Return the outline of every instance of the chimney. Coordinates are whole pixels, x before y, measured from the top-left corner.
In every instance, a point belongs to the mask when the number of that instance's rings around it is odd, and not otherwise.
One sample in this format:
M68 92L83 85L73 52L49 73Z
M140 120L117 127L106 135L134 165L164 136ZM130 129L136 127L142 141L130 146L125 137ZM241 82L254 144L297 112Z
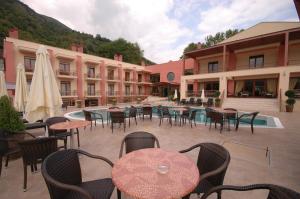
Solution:
M18 39L18 29L17 28L13 28L9 30L9 37L12 38Z
M119 57L118 59L121 63L123 60L123 55L121 54L119 54Z
M145 61L143 59L141 62L141 66L145 66Z
M77 51L77 45L75 44L71 44L71 47L70 47L72 51Z
M78 52L83 53L83 46L80 44L76 44L75 43L71 44L71 47L70 47L72 51L74 51Z
M197 44L197 49L201 49L202 47L202 45L199 41Z
M114 60L119 61L119 55L118 54L114 54Z

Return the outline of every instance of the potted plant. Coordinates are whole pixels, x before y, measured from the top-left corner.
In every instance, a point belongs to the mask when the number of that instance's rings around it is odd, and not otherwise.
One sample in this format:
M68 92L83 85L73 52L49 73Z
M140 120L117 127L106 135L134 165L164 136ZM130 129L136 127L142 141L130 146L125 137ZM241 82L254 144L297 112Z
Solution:
M294 99L295 95L295 92L292 90L288 90L285 92L285 96L289 97L288 98L286 101L286 112L293 112L294 105L296 102L295 97Z
M140 104L141 102L141 98L139 96L137 99L137 103Z
M219 97L220 95L220 91L216 91L214 94L215 100L215 107L220 107L221 105L221 99Z
M116 98L112 98L112 104L114 107L117 103L117 99Z

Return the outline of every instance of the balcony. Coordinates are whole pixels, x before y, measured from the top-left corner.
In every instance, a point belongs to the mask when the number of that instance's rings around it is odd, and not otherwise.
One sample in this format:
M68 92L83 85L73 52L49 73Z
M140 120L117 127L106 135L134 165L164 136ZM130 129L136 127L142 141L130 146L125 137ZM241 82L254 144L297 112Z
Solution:
M119 96L119 91L107 91L106 95L107 93L107 97L114 97Z
M120 81L120 79L116 76L107 76L106 79L108 81L112 81L117 82L115 81Z
M85 73L84 76L85 79L88 80L95 80L96 81L101 80L100 75L99 74L89 73Z
M85 96L88 97L100 97L100 91L98 90L96 91L85 91Z
M124 78L124 80L123 78L124 82L128 83L132 83L136 81L132 78Z
M77 96L77 91L76 90L70 91L72 90L61 90L60 92L62 97L72 97Z
M186 94L187 97L201 97L202 91L197 92L191 91L187 91ZM214 97L216 91L219 91L217 90L205 90L204 93L205 93L205 97Z
M56 75L59 77L66 78L77 78L77 74L76 71L72 71L62 70L60 69L56 71Z
M134 96L134 93L132 92L124 92L124 96L127 97Z

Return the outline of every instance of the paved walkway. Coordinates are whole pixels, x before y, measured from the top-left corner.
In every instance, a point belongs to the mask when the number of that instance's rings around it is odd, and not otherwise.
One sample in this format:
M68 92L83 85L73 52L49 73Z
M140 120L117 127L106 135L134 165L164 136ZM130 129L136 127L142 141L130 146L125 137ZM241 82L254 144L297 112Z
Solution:
M144 122L138 118L138 125L133 124L129 129L127 125L125 134L122 128L115 128L113 135L110 128L106 124L104 129L99 125L91 130L89 128L80 130L81 149L85 150L91 153L104 156L115 162L118 158L119 151L122 138L127 134L136 131L145 131L150 132L156 135L160 142L161 148L179 151L189 147L197 143L204 142L212 142L223 144L229 151L232 158L225 179L225 184L240 185L244 185L256 183L272 183L285 186L300 192L300 149L299 145L300 141L300 113L269 113L267 114L279 117L285 129L276 129L256 128L253 136L249 128L240 128L239 131L224 131L221 135L218 130L210 129L203 125L198 125L191 129L189 125L182 127L175 126L171 127L165 121L161 127L158 126L159 121L155 118L152 122L147 119ZM17 198L21 199L30 198L34 199L43 198L50 198L45 184L40 172L32 174L28 172L28 191L24 193L22 189L23 177L22 160L18 160L10 161L7 169L3 168L2 175L0 178L0 199ZM80 160L82 164L82 172L85 180L87 180L110 176L111 169L104 164L98 161L82 157ZM243 193L233 195L233 192L224 192L223 198L251 198L256 199L267 194L264 190L255 192ZM196 161L197 151L188 154ZM265 156L267 146L270 151L271 158ZM44 132L37 131L31 131L37 135ZM111 198L116 198L115 192ZM191 198L198 198L194 194Z

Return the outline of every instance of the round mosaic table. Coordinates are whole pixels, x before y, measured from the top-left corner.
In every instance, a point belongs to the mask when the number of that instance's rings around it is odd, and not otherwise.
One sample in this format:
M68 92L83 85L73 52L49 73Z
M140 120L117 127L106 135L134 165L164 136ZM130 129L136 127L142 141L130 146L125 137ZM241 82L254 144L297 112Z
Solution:
M73 148L74 148L74 136L73 129L84 127L85 127L91 124L90 123L89 121L73 120L75 121L71 121L61 122L51 125L49 128L53 130L70 130L71 134L70 139L70 147Z
M125 193L125 194L134 198L145 199L158 199L180 198L191 192L198 185L200 177L198 169L195 163L190 158L183 154L176 152L163 150L158 148L150 148L148 149L141 149L127 154L116 162L112 170L112 180L119 190ZM169 167L169 171L165 174L158 172L158 165L166 165Z

